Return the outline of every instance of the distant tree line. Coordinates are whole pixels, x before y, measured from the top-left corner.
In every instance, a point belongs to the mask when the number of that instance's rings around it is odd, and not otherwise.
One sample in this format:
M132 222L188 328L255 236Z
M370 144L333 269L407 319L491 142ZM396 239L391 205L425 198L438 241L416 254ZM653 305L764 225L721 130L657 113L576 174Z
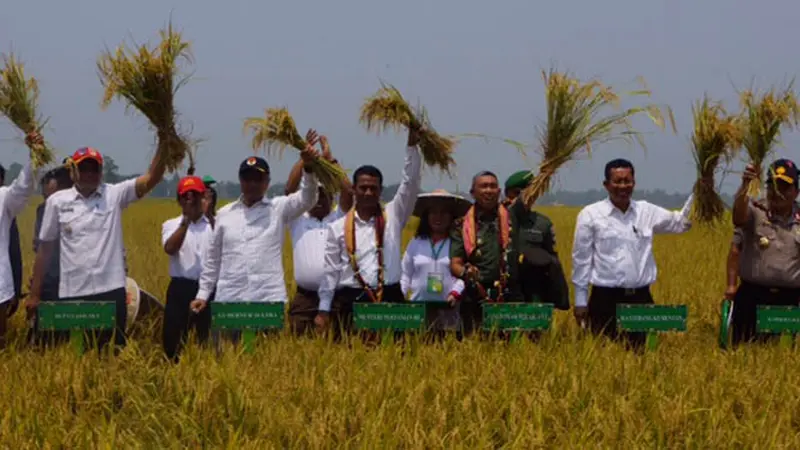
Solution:
M563 191L545 194L536 202L540 205L550 205L583 206L604 199L607 195L604 190L595 189L581 192ZM685 202L688 194L680 193L669 193L660 189L650 191L636 190L635 198L648 201L667 208L680 208ZM176 194L176 186L180 177L177 173L167 176L152 192L150 196L164 198L174 198ZM104 156L104 180L109 183L115 183L138 176L137 174L125 175L119 173L120 169L111 156ZM235 198L239 196L240 190L238 182L220 181L216 187L219 197L225 199ZM5 183L9 183L18 176L23 166L15 161L6 170ZM384 188L382 195L383 201L390 201L397 191L399 184L392 184ZM278 183L270 186L268 196L284 195L285 183ZM732 196L728 194L722 194L723 201L728 205L732 204ZM470 199L469 192L459 192L458 194Z

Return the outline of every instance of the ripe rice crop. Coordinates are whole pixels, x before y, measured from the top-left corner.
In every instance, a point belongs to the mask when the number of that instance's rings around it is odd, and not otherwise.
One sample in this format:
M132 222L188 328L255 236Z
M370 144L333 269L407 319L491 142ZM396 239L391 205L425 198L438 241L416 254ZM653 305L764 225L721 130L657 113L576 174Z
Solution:
M0 434L4 448L443 448L651 448L658 447L727 448L800 447L800 384L800 359L794 351L773 346L749 347L725 354L716 347L719 304L725 287L724 264L732 230L727 217L718 228L697 228L682 236L658 236L654 245L660 278L653 291L657 302L690 305L688 333L665 336L657 352L638 356L613 345L581 335L569 313L557 311L553 330L540 343L446 342L441 345L424 345L412 340L408 345L367 348L356 342L351 349L323 341L285 337L264 339L251 356L228 351L219 356L190 345L178 366L165 362L158 343L158 323L145 324L118 358L76 357L66 347L41 354L19 347L24 338L24 319L19 312L13 319L10 349L0 354L0 406ZM167 258L160 246L160 222L178 214L177 204L169 200L144 200L124 212L124 223L131 275L145 289L162 296L168 283ZM558 237L558 249L568 272L576 208L538 208L553 219ZM32 204L19 219L27 277L32 264L31 242L34 213ZM287 248L284 264L291 279L291 255ZM406 231L407 241L416 223L412 222Z

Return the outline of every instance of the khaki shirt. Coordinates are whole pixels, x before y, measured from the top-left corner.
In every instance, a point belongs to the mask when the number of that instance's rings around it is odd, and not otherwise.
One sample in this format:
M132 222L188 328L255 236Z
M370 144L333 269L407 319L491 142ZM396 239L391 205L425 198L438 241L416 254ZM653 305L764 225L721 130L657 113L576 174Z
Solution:
M740 256L739 273L741 280L770 287L777 287L800 288L800 210L796 209L791 219L787 221L778 219L770 220L766 212L751 205L749 208L751 220L741 228L741 239L742 251Z

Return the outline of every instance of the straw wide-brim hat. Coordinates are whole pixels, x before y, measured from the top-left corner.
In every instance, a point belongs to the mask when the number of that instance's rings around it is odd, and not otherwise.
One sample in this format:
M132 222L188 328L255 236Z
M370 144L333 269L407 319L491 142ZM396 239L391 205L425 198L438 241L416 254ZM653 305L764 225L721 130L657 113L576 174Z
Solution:
M471 206L471 202L462 197L440 189L429 193L419 194L414 208L413 215L420 218L433 204L447 205L455 218L464 216Z

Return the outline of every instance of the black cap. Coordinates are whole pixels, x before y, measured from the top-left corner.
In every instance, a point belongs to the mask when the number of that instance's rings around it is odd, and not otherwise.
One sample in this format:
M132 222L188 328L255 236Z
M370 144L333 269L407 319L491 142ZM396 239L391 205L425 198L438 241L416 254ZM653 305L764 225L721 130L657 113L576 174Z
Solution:
M778 159L771 164L768 171L768 182L779 181L796 186L798 183L798 170L796 164L790 160L786 159Z
M240 164L239 173L240 175L248 171L257 171L265 174L269 174L269 166L267 162L263 158L254 156L246 159Z

